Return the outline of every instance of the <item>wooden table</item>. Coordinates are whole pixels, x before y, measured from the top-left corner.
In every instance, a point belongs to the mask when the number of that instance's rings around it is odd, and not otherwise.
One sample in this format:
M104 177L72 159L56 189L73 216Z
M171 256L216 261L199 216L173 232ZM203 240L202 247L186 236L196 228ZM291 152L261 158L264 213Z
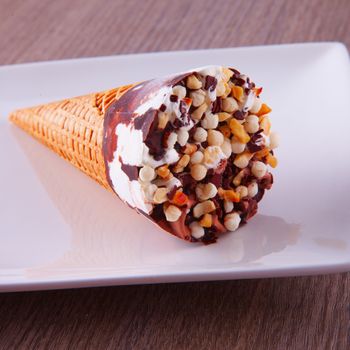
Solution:
M115 287L75 290L0 294L0 349L111 348L134 349L350 349L350 273L325 276L199 283ZM0 0L0 65L31 61L152 51L221 47L311 41L335 40L344 42L350 48L350 0L259 0L213 1L109 0L76 1Z

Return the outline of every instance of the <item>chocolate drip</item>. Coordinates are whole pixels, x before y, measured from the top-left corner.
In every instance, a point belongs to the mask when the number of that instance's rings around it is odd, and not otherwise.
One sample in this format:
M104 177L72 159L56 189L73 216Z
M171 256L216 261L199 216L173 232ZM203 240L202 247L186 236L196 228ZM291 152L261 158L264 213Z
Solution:
M128 165L130 164L124 164L120 159L121 164L121 168L131 181L139 179L138 178L138 170L136 166Z

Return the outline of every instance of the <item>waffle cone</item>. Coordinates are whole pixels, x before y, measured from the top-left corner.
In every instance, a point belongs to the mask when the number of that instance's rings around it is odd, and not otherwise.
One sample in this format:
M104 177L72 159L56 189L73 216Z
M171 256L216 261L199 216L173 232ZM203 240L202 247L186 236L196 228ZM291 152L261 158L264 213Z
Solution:
M107 179L104 159L102 151L103 135L103 125L105 112L111 103L120 98L132 85L128 85L98 93L95 93L30 108L21 109L14 112L9 117L12 122L18 126L65 159L106 188L112 191Z

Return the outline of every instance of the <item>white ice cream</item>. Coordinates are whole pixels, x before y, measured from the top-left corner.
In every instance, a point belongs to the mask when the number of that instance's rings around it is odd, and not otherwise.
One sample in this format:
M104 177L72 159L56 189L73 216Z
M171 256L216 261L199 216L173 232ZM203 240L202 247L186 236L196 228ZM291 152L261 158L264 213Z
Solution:
M135 114L140 115L145 113L151 108L159 108L166 100L171 93L172 89L170 86L165 86L149 96L146 101L142 104L135 110ZM143 84L139 84L141 85L136 88L141 89Z
M123 124L119 124L116 129L117 142L117 146L113 156L113 161L109 163L109 174L114 190L122 200L126 202L131 206L139 209L147 213L152 209L152 205L145 203L143 192L140 183L136 180L131 181L122 169L122 163L135 166L141 166L143 159L143 136L141 130L135 130L132 124L127 125Z
M168 164L175 163L179 158L178 153L173 149L166 152L162 160L156 161L149 153L148 147L144 144L143 139L142 131L134 129L132 124L127 125L123 124L119 124L116 129L117 143L117 147L113 157L113 161L109 163L110 178L115 191L122 200L127 202L131 206L139 209L147 213L151 212L152 206L147 201L141 186L138 180L132 180L132 182L122 169L122 163L133 166L138 166L149 165L153 167L158 167L164 164Z
M108 164L109 168L109 175L114 189L120 198L131 206L150 214L152 208L152 204L148 203L144 192L139 181L135 180L130 181L129 177L122 171L122 163L127 165L138 166L149 165L154 168L166 164L171 164L177 162L179 158L178 153L173 149L168 149L162 159L156 161L149 153L148 147L144 144L143 139L142 131L135 129L132 123L126 125L121 123L116 127L117 146L113 156L113 161ZM180 117L178 103L169 102L172 91L172 86L164 86L146 99L133 113L140 115L145 113L151 108L157 109L164 103L167 107L167 112L174 112L172 117ZM222 66L206 66L183 73L197 72L203 75L209 75L213 76L219 81L223 76ZM215 167L226 156L222 152L215 163L208 167ZM214 101L217 93L213 90L208 92L210 100ZM180 181L176 179L167 186L181 185ZM192 121L191 124L184 127L187 130L191 129L194 123ZM136 89L142 89L142 84L135 88Z

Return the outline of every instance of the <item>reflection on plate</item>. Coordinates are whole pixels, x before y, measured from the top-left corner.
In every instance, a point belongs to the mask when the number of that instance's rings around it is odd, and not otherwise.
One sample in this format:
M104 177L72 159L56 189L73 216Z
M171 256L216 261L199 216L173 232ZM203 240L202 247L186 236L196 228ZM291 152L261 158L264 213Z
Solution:
M221 265L223 257L227 265L256 262L262 257L271 253L281 251L288 245L296 242L299 231L299 226L295 224L288 224L281 218L258 214L254 220L254 225L250 225L234 234L234 237L224 238L225 243L207 247L190 245L175 238L156 228L133 210L126 206L116 197L105 190L67 163L62 160L18 129L12 128L12 132L23 151L28 158L35 172L48 194L52 202L58 210L71 232L71 244L58 259L28 270L29 276L39 278L46 276L65 274L75 275L88 272L91 268L102 274L111 273L118 274L121 270L133 268L137 269L140 259L145 266L161 263L162 267L166 267L171 262L167 257L179 249L184 250L185 254L196 254L193 250L204 249L212 251L210 256L201 263L216 266L219 258ZM177 266L185 265L186 260L182 258L176 261ZM145 234L145 226L149 225L149 229L153 234Z

